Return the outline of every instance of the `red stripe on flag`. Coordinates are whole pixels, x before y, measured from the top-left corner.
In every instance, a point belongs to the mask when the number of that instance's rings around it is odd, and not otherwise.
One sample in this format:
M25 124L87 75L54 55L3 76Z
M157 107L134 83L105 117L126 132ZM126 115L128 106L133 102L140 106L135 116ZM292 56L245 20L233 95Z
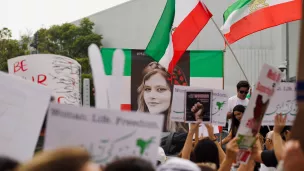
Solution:
M174 51L174 55L169 65L168 72L171 74L175 66L180 59L183 54L194 40L196 37L208 22L212 15L205 5L200 2L196 5L196 6L175 30L172 36L173 47Z
M131 111L131 104L121 104L121 110L124 111Z
M230 31L229 33L225 34L225 36L229 43L231 44L235 42L244 37L256 32L272 27L288 22L289 22L302 19L302 0L295 0L293 1L284 3L264 8L253 13L240 20L231 26Z

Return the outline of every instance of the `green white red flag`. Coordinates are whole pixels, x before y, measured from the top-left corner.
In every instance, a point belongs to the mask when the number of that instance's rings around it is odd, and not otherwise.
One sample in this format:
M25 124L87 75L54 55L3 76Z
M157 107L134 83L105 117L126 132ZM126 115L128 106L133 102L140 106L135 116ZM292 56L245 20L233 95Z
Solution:
M161 17L157 25L150 41L146 49L145 53L166 68L171 73L174 67L177 63L183 54L208 22L212 15L205 5L201 0L167 0L167 2Z
M246 36L259 31L282 24L293 21L301 19L302 15L302 0L239 0L231 5L224 13L224 24L221 29L227 40L231 44Z

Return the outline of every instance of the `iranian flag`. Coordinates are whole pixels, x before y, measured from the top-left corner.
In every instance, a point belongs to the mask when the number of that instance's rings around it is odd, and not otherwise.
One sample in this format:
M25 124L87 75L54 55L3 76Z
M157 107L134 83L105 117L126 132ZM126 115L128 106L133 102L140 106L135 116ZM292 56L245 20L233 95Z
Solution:
M181 67L186 76L187 81L190 86L199 87L219 89L223 89L223 81L224 77L223 73L223 66L224 62L223 57L223 51L216 50L212 51L208 50L209 51L186 51L183 56L183 59L178 62L177 66ZM132 103L137 103L137 99L133 100L132 99L137 96L137 89L142 78L141 74L143 69L153 60L149 57L144 55L144 50L126 49L122 49L125 55L125 59L124 74L122 80L124 88L123 88L121 96L121 110L131 110ZM112 63L113 55L116 49L101 48L102 58L106 75L111 76L112 74Z
M167 0L167 2L162 15L158 23L150 41L146 49L145 53L161 64L163 66L171 73L174 67L177 63L183 54L187 49L196 37L208 22L212 15L204 4L204 3L199 0Z
M293 21L301 19L302 13L302 0L239 0L231 5L224 13L224 24L221 29L227 40L231 44L246 36L259 31L282 24Z

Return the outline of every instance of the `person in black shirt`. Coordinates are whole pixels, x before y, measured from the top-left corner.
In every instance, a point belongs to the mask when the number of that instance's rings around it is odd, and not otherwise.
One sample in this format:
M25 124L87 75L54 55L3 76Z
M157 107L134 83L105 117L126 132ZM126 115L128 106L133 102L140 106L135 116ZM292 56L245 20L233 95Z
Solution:
M274 150L266 150L262 152L261 153L261 159L263 164L268 167L277 167L278 163L277 158L276 158Z

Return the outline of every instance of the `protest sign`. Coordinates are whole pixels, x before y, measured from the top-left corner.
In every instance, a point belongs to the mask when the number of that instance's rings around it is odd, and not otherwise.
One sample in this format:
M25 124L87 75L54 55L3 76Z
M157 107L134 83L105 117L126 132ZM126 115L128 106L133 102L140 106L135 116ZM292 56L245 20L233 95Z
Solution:
M226 125L226 121L228 110L228 94L223 90L213 89L213 95L212 112L212 123L213 125L224 126Z
M50 87L53 91L52 95L54 96L57 103L65 104L80 105L81 103L81 75L81 68L80 64L76 61L70 58L62 56L50 54L39 54L35 55L30 55L22 56L14 58L8 60L9 73L20 76L35 83Z
M298 108L296 98L296 87L295 83L293 83L283 82L278 85L277 89L274 94L263 119L262 124L263 125L274 125L274 119L276 114L278 114L282 113L283 115L287 115L286 125L291 127L298 111Z
M259 132L263 117L266 111L272 97L273 97L276 87L279 83L281 79L281 72L276 68L266 64L264 64L260 73L258 80L258 82L252 95L248 105L242 118L240 125L238 129L237 137L239 138L238 142L240 150L237 161L241 163L247 163L250 157L250 149L254 144L256 139L255 137Z
M102 56L99 49L97 45L93 44L88 48L88 53L93 76L94 85L95 89L95 107L97 108L106 109L104 108L119 110L121 107L121 98L123 83L123 76L125 64L125 56L123 50L117 49L114 53L112 63L108 64L112 66L112 76L110 77L105 74L105 68L104 63L102 60Z
M128 156L133 156L142 157L156 164L157 153L160 142L161 131L163 127L163 115L151 115L143 113L112 111L103 109L89 108L83 108L67 105L51 104L48 113L46 134L44 148L46 150L69 146L81 146L87 149L93 157L93 161L103 165L118 158Z
M188 86L184 86L174 85L173 95L171 111L170 115L170 119L173 121L180 122L184 122L185 120L185 116L184 118L185 112L185 94L186 90L198 90L199 88L190 87Z
M212 99L212 95L213 91L211 90L199 90L195 91L191 90L187 90L185 93L185 105L184 103L185 109L185 122L189 123L202 122L206 123L210 123L212 118L211 119Z
M28 74L27 75L28 71L28 64L27 66L26 57L28 56L22 56L18 57L12 58L7 61L8 63L8 70L10 74L18 75L19 76L25 79L30 78Z
M0 154L3 156L7 156L20 161L23 162L31 159L34 153L37 142L44 118L50 101L51 95L51 90L43 86L35 84L15 76L0 72L0 142Z
M204 89L196 87L183 86L175 85L174 88L173 95L171 112L170 114L171 120L178 122L184 122L185 120L185 116L184 118L185 112L185 92L188 91L213 91L212 107L211 111L212 115L212 124L215 125L221 126L225 126L226 122L227 113L228 109L228 105L227 100L228 102L228 97L227 93L223 90L213 89Z

